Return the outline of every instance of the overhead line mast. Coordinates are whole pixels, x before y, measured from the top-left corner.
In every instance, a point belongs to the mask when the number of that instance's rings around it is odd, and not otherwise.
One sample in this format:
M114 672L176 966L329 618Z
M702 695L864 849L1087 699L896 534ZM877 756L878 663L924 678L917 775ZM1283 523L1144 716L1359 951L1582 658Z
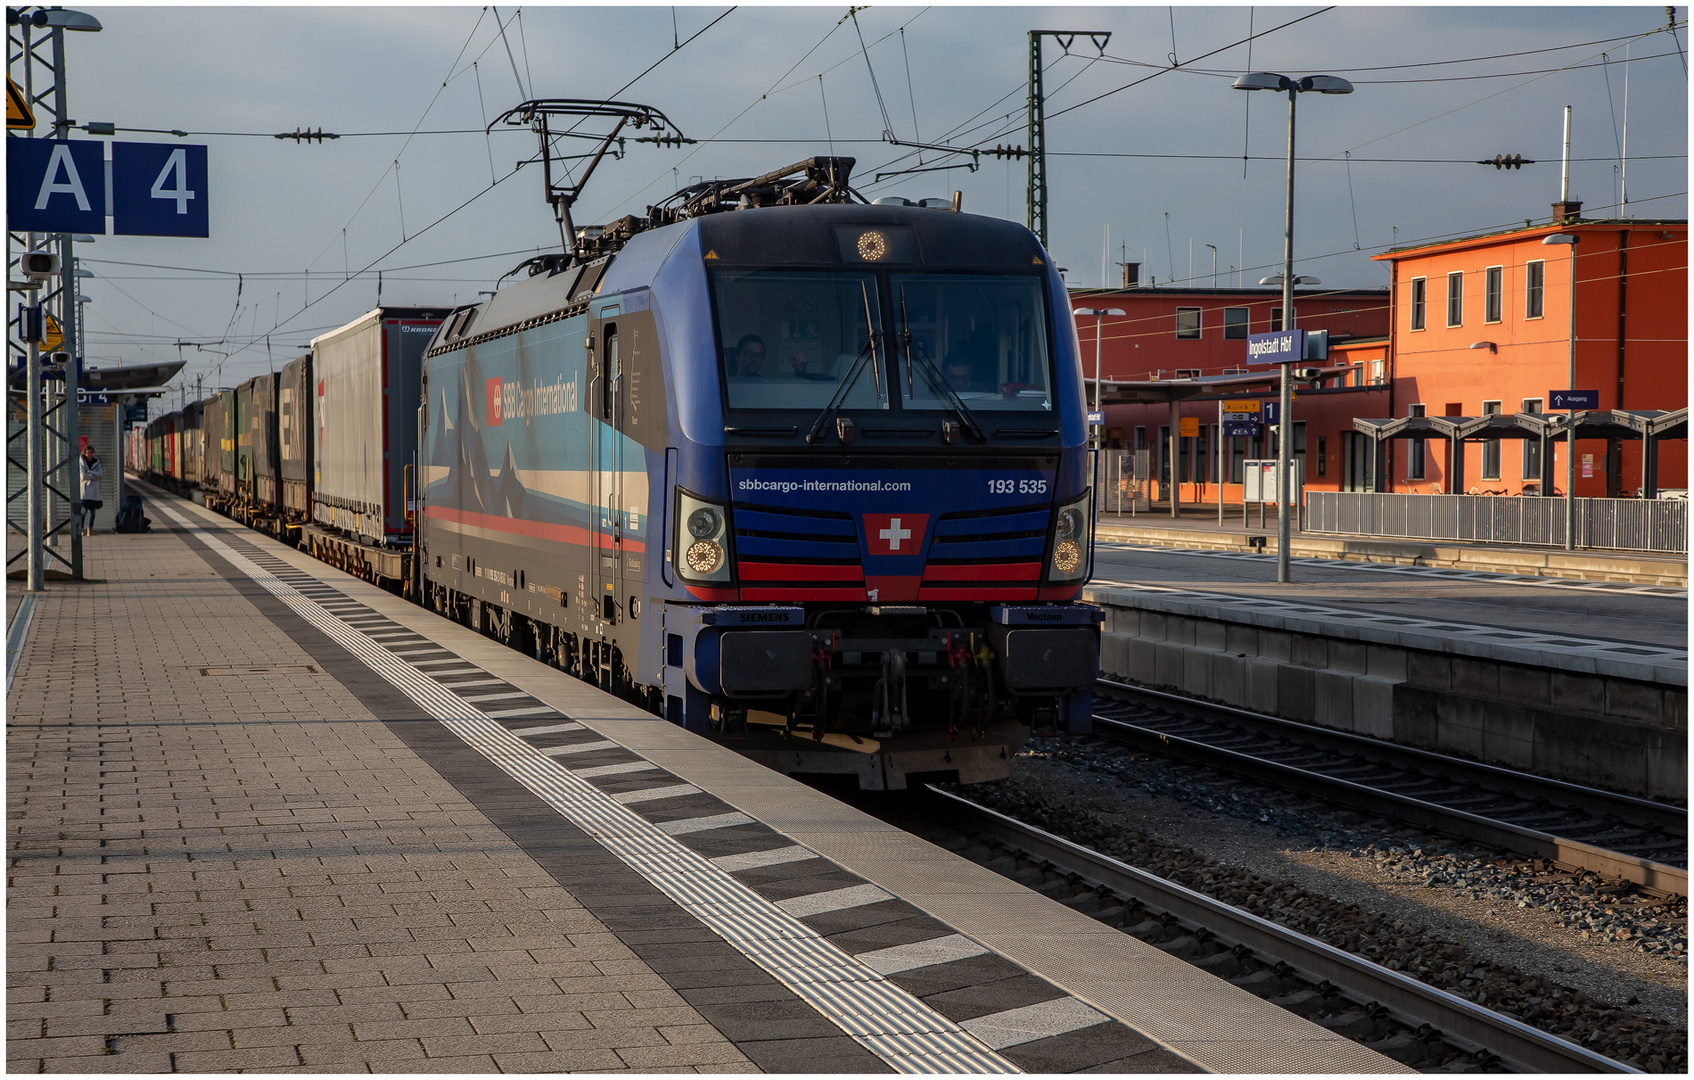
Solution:
M1044 99L1041 39L1047 36L1053 37L1067 53L1072 42L1079 36L1087 36L1102 55L1111 37L1110 31L1067 31L1033 30L1028 32L1030 44L1028 112L1028 199L1027 226L1037 237L1045 250L1047 246L1047 185L1045 164Z

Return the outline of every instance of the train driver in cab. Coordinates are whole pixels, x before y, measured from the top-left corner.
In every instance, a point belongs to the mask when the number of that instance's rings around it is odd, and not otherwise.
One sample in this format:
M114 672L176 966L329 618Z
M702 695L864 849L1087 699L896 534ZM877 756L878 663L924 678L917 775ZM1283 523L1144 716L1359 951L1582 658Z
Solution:
M766 347L762 338L755 334L747 334L741 338L732 354L730 368L732 376L742 378L751 378L765 376Z

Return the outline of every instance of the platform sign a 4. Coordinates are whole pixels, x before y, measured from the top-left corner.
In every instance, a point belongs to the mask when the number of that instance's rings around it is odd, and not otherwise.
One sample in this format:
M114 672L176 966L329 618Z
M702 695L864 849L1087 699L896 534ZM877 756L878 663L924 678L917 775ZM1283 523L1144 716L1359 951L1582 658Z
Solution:
M112 143L113 233L123 235L179 236L204 238L209 236L209 216L207 147L203 145L116 142Z

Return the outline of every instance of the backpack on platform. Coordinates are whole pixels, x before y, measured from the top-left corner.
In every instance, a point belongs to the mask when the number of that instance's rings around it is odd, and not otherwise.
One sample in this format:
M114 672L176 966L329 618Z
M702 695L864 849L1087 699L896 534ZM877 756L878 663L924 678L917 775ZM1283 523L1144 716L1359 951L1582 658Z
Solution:
M149 533L151 520L142 514L142 500L140 496L131 494L125 496L115 521L115 531L119 533Z

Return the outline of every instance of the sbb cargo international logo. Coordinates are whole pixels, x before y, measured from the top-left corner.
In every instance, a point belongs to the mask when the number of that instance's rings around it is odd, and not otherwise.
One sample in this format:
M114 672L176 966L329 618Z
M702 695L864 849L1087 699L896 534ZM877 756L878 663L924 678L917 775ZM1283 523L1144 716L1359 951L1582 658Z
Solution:
M503 379L499 377L492 377L485 380L486 394L486 426L501 426L503 422Z

